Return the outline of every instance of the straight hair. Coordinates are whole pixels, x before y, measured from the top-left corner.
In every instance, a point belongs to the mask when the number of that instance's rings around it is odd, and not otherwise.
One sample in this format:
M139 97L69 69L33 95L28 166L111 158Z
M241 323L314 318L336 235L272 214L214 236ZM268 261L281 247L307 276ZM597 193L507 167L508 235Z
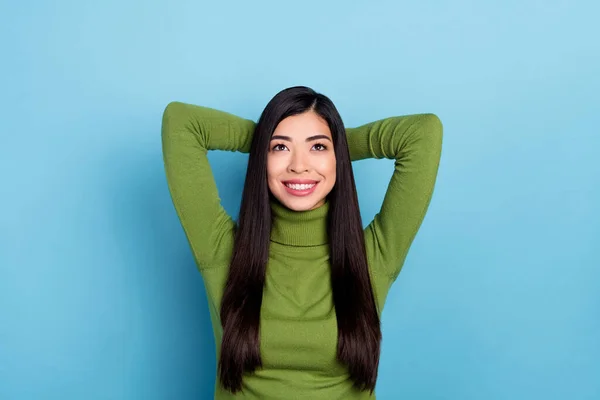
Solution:
M328 197L330 205L327 218L327 227L329 239L332 292L338 326L337 359L348 368L350 378L357 389L374 391L379 366L381 336L380 321L369 275L362 224L350 155L343 122L334 104L328 97L304 86L297 86L282 90L271 99L258 120L252 140L233 251L220 311L223 332L218 369L218 377L223 387L233 393L241 391L243 375L262 367L259 334L260 315L269 250L272 216L270 205L271 196L267 180L267 156L271 137L278 124L285 118L311 111L316 113L328 123L332 136L336 161L336 182Z

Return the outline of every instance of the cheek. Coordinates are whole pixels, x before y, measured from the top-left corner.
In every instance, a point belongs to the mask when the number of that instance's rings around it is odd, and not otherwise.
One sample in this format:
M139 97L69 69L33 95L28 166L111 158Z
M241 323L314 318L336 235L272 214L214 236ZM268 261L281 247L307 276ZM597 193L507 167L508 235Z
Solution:
M335 155L324 160L321 166L322 173L329 179L335 179L336 175L336 162Z
M270 188L272 189L273 184L276 183L282 174L282 169L285 170L285 166L281 159L277 157L273 157L269 156L267 160L267 177Z
M335 164L335 161L332 165L331 170L331 179L333 183L332 186L335 185L336 180L337 176L336 162Z
M317 170L319 174L325 178L327 183L326 187L328 191L335 185L336 179L336 160L334 154L330 157L324 158L319 161Z
M335 178L336 175L337 165L335 157L334 157L331 163L331 171Z

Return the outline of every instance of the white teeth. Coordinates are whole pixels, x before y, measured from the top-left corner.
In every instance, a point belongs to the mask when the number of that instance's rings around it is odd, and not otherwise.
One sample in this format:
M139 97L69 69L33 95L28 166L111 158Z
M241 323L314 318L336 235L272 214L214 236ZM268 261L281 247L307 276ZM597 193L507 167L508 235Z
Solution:
M292 184L286 183L285 185L290 188L294 190L307 190L315 186L317 184Z

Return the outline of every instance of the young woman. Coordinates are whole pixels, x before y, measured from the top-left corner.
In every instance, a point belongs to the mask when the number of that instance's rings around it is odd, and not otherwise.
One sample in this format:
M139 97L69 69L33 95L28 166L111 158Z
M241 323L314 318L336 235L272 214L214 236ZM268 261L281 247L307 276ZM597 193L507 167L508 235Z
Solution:
M423 114L388 118L347 130L331 99L306 87L292 87L279 92L267 105L257 123L218 110L177 102L170 103L164 112L162 130L164 162L172 199L205 284L217 348L218 368L214 399L374 399L381 341L380 318L388 291L398 275L430 202L439 164L442 141L442 124L434 114ZM351 161L369 158L395 158L395 168L380 211L364 230L362 226ZM222 207L207 157L207 150L250 152L238 223L234 222Z

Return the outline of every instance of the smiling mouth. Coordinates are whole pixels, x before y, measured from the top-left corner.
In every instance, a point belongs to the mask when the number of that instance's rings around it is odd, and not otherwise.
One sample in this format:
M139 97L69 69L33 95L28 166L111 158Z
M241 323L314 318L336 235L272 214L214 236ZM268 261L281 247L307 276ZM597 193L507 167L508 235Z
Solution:
M284 183L285 186L291 189L303 191L301 190L307 190L312 188L317 185L315 184L317 183L305 184L300 184L288 183Z
M288 193L297 196L305 196L311 194L315 189L319 182L315 181L311 181L307 182L300 183L292 182L282 182L285 188Z

